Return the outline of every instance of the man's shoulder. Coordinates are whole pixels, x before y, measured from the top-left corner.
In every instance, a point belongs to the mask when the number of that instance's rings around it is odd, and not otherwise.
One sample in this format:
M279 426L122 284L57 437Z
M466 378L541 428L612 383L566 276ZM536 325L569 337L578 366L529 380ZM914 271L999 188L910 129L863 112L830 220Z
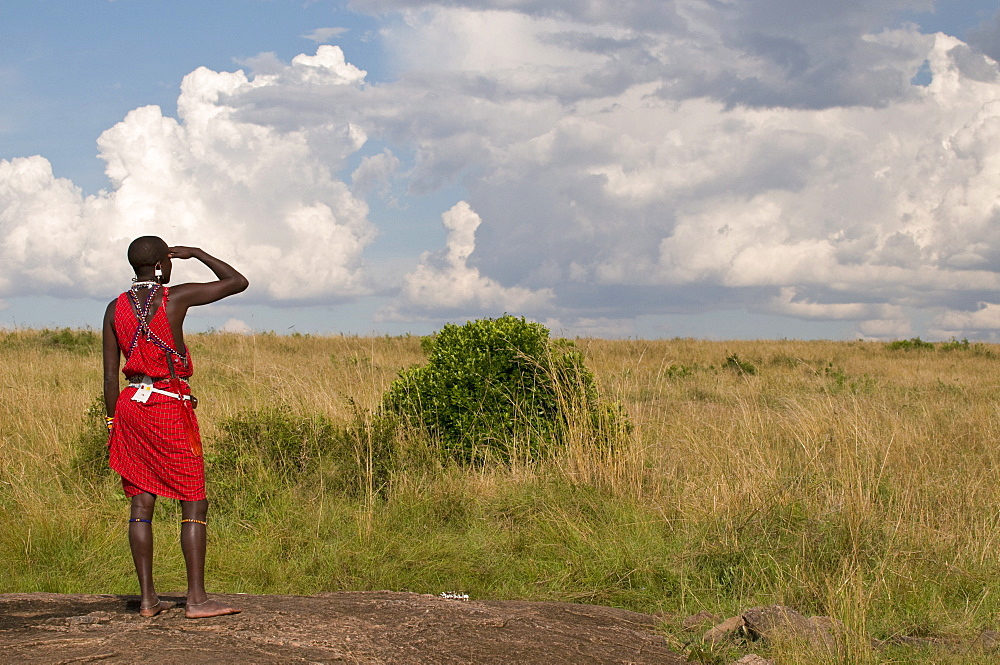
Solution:
M114 321L117 309L118 298L114 298L116 299L111 300L107 306L105 311L104 318L105 326L112 325Z

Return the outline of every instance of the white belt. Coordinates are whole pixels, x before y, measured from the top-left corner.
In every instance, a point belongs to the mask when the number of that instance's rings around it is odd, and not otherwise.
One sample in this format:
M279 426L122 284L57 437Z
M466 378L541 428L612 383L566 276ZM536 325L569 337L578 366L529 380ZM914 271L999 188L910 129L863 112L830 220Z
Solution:
M152 377L144 376L140 382L129 383L128 386L136 389L135 393L130 400L143 403L147 401L152 393L163 395L180 400L191 400L191 396L167 391L154 387Z

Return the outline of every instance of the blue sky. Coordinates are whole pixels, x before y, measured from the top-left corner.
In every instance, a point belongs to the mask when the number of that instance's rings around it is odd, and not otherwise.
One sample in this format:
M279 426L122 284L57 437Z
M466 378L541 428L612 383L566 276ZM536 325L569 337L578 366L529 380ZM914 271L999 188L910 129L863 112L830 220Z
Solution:
M379 27L375 20L331 3L233 0L155 2L148 0L91 1L13 0L0 5L1 67L5 88L3 158L42 154L52 162L55 175L69 178L90 193L109 186L95 143L101 132L121 120L133 108L158 104L167 115L175 116L179 85L185 75L201 65L220 72L238 69L240 61L268 51L287 61L299 53L315 51L316 42L307 37L321 27L338 27L346 30L336 41L352 57L364 59L370 76L384 77L377 39L372 33Z
M192 329L423 334L453 321L508 312L544 322L560 334L629 337L889 339L912 336L996 340L1000 329L1000 69L1000 15L994 2L885 0L871 3L663 1L418 0L290 1L12 0L0 8L0 326L96 326L105 302L129 284L123 249L136 236L155 232L171 243L199 245L236 265L252 279L250 291L192 314ZM203 268L179 265L174 279L206 279Z

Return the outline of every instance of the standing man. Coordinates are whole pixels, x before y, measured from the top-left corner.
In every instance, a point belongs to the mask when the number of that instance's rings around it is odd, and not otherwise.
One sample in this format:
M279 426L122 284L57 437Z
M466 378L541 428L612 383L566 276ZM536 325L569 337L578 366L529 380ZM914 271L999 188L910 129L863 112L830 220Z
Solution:
M244 291L249 284L245 277L226 263L195 247L169 247L160 237L143 236L130 243L127 257L136 274L131 288L108 305L103 322L104 397L108 416L110 466L121 475L124 492L130 497L129 542L141 592L139 615L151 618L172 605L156 596L152 572L153 548L152 520L157 496L180 500L182 512L180 538L187 571L186 617L199 618L232 614L240 611L208 598L204 585L208 501L205 492L204 466L194 400L186 380L194 371L183 336L183 323L189 307L207 304ZM173 259L198 259L214 273L218 280L206 283L187 283L168 289ZM118 377L121 355L126 359L122 371L129 385L121 390Z

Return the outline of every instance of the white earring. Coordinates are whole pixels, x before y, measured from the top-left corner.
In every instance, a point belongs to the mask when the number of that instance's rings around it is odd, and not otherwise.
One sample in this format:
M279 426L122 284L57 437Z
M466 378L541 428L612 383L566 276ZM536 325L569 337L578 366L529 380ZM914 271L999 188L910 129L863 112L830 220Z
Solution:
M159 280L163 275L161 268L159 263L155 265L154 271L154 275L157 280Z

